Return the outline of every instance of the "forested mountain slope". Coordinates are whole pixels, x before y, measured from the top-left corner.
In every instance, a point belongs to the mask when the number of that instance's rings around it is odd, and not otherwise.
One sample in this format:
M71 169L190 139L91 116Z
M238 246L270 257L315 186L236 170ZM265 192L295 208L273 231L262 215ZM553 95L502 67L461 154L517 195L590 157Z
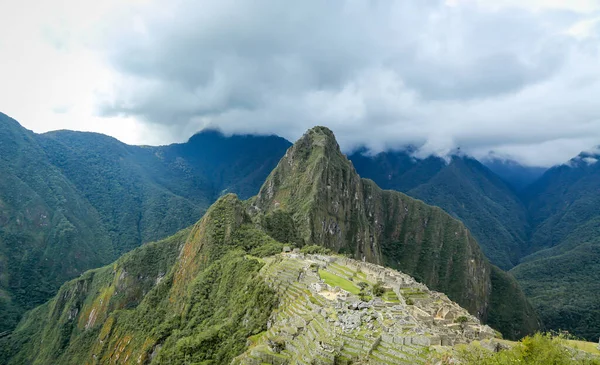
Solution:
M527 241L530 228L526 208L513 189L505 182L483 165L474 159L464 156L452 156L449 161L433 156L423 159L414 158L409 151L383 152L373 156L364 155L360 151L349 156L361 176L372 179L382 188L401 191L412 197L420 199L429 204L438 206L463 222L475 236L486 256L495 264L504 269L510 269L519 262Z
M197 224L164 241L145 245L127 254L112 265L90 271L63 286L52 300L28 313L14 332L0 341L1 360L7 364L158 363L227 363L244 351L249 341L256 343L269 334L267 324L274 309L301 316L298 304L290 304L286 288L304 277L302 272L283 265L284 273L260 273L265 261L258 258L278 253L288 241L312 250L323 250L314 244L372 262L383 263L418 276L418 280L448 291L448 297L464 305L474 317L486 320L509 337L517 337L537 329L537 318L514 281L506 274L489 264L464 225L441 210L397 192L380 190L372 181L361 179L340 150L330 130L317 126L305 134L286 154L266 180L258 196L245 202L230 194L220 198ZM394 293L407 306L423 305L431 293L422 288ZM350 335L354 342L367 341L371 347L384 343L369 363L380 364L381 356L395 356L383 338L374 345L361 332ZM411 339L424 335L432 345L433 337L409 325L403 338L404 345L428 346L423 339ZM330 278L353 269L337 265L324 276ZM431 313L428 326L433 325L433 317L450 312L441 308ZM323 347L340 345L323 336L319 343ZM267 342L273 355L280 337L274 337ZM295 298L310 291L291 288L291 296ZM318 317L314 319L311 335L319 336ZM318 306L321 300L306 298L311 305ZM470 336L458 328L454 336ZM448 300L439 295L436 306ZM322 354L304 353L323 360ZM354 269L352 277L365 275ZM425 319L422 308L416 318Z
M410 151L400 152L387 152L372 156L356 153L350 156L359 173L374 180L383 187L403 191L428 203L439 206L464 222L481 244L483 251L492 261L507 269L517 265L512 271L535 306L547 329L566 330L590 340L600 337L600 275L600 257L598 253L600 230L600 173L599 155L592 153L583 153L565 164L551 168L525 189L518 193L480 163L468 157L456 156L447 161L434 157L421 160L411 156Z
M42 303L50 297L62 283L89 268L104 264L117 257L108 232L102 224L100 214L49 159L33 133L23 128L13 120L0 113L0 331L14 327L23 310Z
M441 291L480 318L496 326L508 336L517 337L537 327L537 319L513 278L490 264L465 226L439 208L433 207L398 192L380 189L373 181L360 178L352 164L341 152L331 131L323 127L314 127L291 147L262 187L253 205L256 211L290 215L293 224L285 231L294 231L305 242L318 243L337 252L347 253L356 258L397 268L420 280L431 288ZM507 299L511 304L511 309L507 310Z
M162 238L192 224L200 218L209 205L225 192L236 192L244 199L255 194L267 175L290 144L286 139L273 136L226 136L216 131L204 131L194 136L186 143L155 147L126 145L113 138L99 134L65 131L58 131L37 136L50 159L75 185L100 213L116 245L122 253L149 241Z
M583 153L566 164L557 166L549 170L525 191L525 197L535 225L529 247L530 254L522 259L522 263L512 270L522 284L547 326L554 329L565 329L577 335L595 341L600 335L600 209L600 164L597 163L600 156L588 153Z
M187 143L156 147L130 146L110 137L93 133L58 131L39 135L25 129L6 115L0 114L0 255L0 331L13 327L23 311L43 302L52 296L61 284L88 269L103 265L145 242L164 238L196 222L212 202L228 190L246 198L255 194L266 177L291 143L276 136L226 136L212 130L194 135Z

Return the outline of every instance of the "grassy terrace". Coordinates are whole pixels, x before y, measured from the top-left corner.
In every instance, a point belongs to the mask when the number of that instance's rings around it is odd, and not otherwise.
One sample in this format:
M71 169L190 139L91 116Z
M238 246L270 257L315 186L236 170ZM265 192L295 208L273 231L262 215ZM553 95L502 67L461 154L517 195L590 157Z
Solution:
M321 279L325 281L325 283L331 286L336 286L353 294L358 295L360 292L360 288L350 281L337 275L327 271L323 270L319 270L319 275Z
M600 350L598 350L598 343L592 342L581 341L573 340L567 340L567 345L573 348L587 352L596 355L600 355Z
M385 292L382 298L385 301L391 303L400 303L400 301L396 294L393 290L390 290Z

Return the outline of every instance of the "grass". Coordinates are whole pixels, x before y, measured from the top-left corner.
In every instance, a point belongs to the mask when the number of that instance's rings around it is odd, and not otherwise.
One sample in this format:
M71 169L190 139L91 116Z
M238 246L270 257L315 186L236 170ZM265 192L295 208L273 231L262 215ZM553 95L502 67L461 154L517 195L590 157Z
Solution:
M600 350L598 350L598 344L599 343L574 340L567 340L567 345L573 348L587 352L596 355L600 355Z
M352 294L357 295L360 293L360 289L350 281L346 279L334 274L324 270L319 270L319 275L321 279L325 281L325 283L331 286L335 286L347 291Z
M565 345L574 349L580 350L594 355L600 355L600 350L598 350L598 343L578 340L565 340ZM515 341L506 340L502 339L495 339L499 342L511 347L519 343Z
M392 290L388 290L390 291L386 291L383 296L383 300L390 303L400 303L400 301L397 296L395 292Z

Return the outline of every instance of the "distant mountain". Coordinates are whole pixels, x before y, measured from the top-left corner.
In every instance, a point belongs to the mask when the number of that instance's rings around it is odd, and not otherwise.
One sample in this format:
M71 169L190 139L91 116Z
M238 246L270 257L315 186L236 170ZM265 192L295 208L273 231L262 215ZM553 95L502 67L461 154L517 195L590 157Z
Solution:
M414 158L409 151L383 152L371 157L360 151L349 156L360 175L371 179L383 188L401 191L415 198L420 199L429 204L436 205L463 221L479 242L485 255L495 264L504 269L509 269L518 263L526 244L529 227L527 212L525 206L511 187L477 160L464 156L453 156L448 161L434 156L423 159Z
M472 158L455 156L448 161L433 157L418 159L412 157L410 151L384 152L371 157L359 151L349 156L360 175L372 179L383 188L402 191L411 196L440 207L463 221L480 243L484 252L492 262L507 270L516 265L511 271L533 303L547 328L555 330L563 329L590 340L600 338L600 228L600 154L583 153L565 164L549 169L535 181L531 182L542 169L524 167L512 162L502 161L486 162L491 170ZM517 193L517 189L526 185L525 189ZM497 175L503 175L505 182Z
M600 336L600 208L600 156L589 153L583 153L565 164L551 168L538 180L523 192L531 215L534 227L528 249L530 255L523 258L523 262L512 271L522 284L548 327L555 329L565 329L594 341Z
M65 131L51 132L37 137L52 162L85 196L100 213L118 249L120 254L149 241L166 237L198 220L208 206L224 193L235 192L245 199L255 194L270 171L291 144L283 138L272 136L225 136L218 131L208 130L195 135L186 143L155 147L126 145L111 137L99 134Z
M478 322L483 319L512 339L537 330L538 319L513 278L488 262L464 224L437 208L395 191L382 190L370 180L360 178L348 159L340 151L331 130L315 126L293 145L266 179L257 196L242 202L232 193L220 198L197 224L161 242L141 246L110 265L86 273L64 285L53 299L28 313L13 333L0 339L0 362L10 364L92 363L157 364L185 364L189 363L238 364L286 363L288 358L308 363L338 364L358 361L358 356L371 365L392 362L426 363L429 345L448 346L494 337L493 331ZM348 256L304 256L299 254L273 256L294 243L313 253L341 252ZM415 276L422 284L410 277L370 263L385 264ZM424 284L447 292L447 296L430 291ZM447 298L465 306L464 310Z
M513 160L502 159L498 158L491 158L487 159L483 159L482 163L514 188L515 190L519 192L523 190L543 175L548 168L532 166L525 166Z
M215 131L205 131L194 136L186 143L158 147L130 146L108 136L92 133L60 131L39 135L32 133L4 114L0 114L0 240L0 331L13 327L23 311L43 302L53 295L61 284L87 270L110 262L122 254L146 242L166 237L198 220L211 203L226 192L236 192L242 197L249 197L256 193L266 177L291 144L283 138L272 136L225 136Z

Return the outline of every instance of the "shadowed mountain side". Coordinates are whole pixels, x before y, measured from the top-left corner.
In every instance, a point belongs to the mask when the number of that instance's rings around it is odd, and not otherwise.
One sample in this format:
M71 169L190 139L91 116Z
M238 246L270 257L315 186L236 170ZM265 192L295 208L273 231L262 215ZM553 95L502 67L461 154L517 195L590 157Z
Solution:
M417 159L411 156L408 151L381 152L374 156L367 156L357 152L349 156L361 176L372 179L382 188L401 191L412 197L420 199L429 204L438 206L463 222L476 238L486 256L495 264L504 269L509 269L518 263L527 240L530 227L526 209L512 188L479 162L467 156L453 156L448 162L435 156L424 159Z

